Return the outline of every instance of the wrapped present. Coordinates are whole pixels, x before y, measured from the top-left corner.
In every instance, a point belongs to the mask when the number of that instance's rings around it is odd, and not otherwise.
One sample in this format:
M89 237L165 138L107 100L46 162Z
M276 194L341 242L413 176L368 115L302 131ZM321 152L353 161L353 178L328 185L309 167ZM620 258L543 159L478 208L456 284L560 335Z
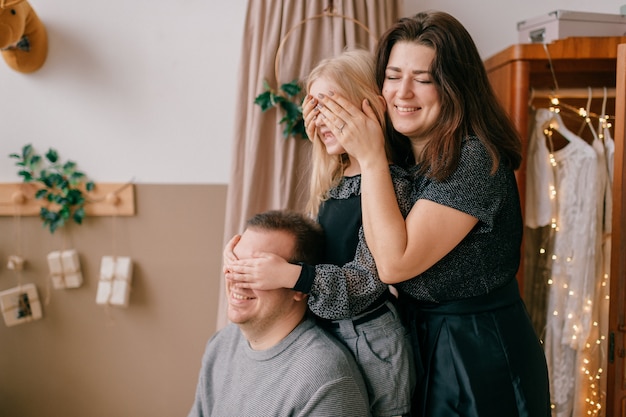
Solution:
M70 250L58 251L54 251L48 254L47 258L52 282L55 289L73 288L77 288L81 286L83 282L77 250L71 249Z
M26 284L0 292L0 305L5 323L8 327L40 319L42 318L42 310L35 284Z
M119 306L128 306L131 287L132 271L132 260L128 257L121 257L103 256L101 263L100 276L96 297L96 304L107 304Z
M24 265L25 261L21 256L17 255L9 255L7 263L7 268L10 270L19 271L23 270Z

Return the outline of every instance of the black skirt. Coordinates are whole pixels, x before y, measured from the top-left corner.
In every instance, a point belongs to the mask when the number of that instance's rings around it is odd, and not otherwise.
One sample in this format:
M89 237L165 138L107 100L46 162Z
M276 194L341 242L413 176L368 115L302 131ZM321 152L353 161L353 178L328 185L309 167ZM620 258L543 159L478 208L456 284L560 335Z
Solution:
M419 302L405 295L400 296L399 307L405 323L410 331L415 358L418 383L413 399L412 416L423 417L550 417L550 400L548 374L544 351L534 331L525 306L519 294L517 281L513 279L509 285L485 295L457 301L441 303L427 303Z

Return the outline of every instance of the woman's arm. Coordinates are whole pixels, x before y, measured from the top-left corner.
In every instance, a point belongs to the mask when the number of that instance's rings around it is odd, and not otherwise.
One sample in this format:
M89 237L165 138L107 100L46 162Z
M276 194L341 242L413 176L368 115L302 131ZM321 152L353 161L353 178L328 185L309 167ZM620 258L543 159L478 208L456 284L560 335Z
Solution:
M327 264L315 265L309 292L309 306L314 313L321 317L329 319L340 319L353 316L362 312L376 299L388 290L388 286L379 279L375 261L365 241L365 237L362 226L359 231L359 237L353 260L342 266ZM281 274L289 274L288 270L280 271L271 267L274 261L286 263L282 258L275 258L271 256L263 260L251 261L249 266L239 268L235 267L241 274L232 274L231 278L237 280L247 280L260 288L271 288L265 279L274 274L274 278ZM410 209L410 195L412 188L412 183L406 172L401 168L393 166L387 169L392 173L393 185L398 201L402 201L401 208L402 212L405 216ZM287 288L293 288L298 277L294 272L289 278L285 277L269 281L270 285L279 282L287 282ZM236 260L232 251L232 246L228 246L224 257L232 262ZM249 262L242 259L242 264Z
M315 266L315 275L308 302L310 309L317 315L323 318L335 320L352 317L366 310L368 306L388 290L388 286L379 279L374 259L365 241L362 227L359 231L359 238L354 259L342 266L327 264L320 264Z
M398 205L383 148L382 132L373 128L362 120L366 118L371 120L374 116L367 102L363 102L363 109L358 109L340 96L335 94L331 97L325 96L320 97L320 113L330 121L331 129L348 153L356 157L361 168L363 224L366 240L376 262L380 278L383 282L392 284L408 280L424 272L458 245L477 223L477 218L455 209L427 200L418 200L409 213L405 221ZM346 123L342 130L336 127Z
M354 259L342 266L327 264L319 264L314 267L314 275L309 293L309 306L314 313L321 317L328 319L342 319L351 317L360 313L387 290L388 286L379 279L374 259L365 242L363 232L361 228ZM227 261L224 268L226 278L238 282L241 287L263 290L269 290L279 288L294 288L298 279L302 266L288 263L285 259L270 253L262 252L253 253L253 257L244 259L237 259L232 252L234 245L232 239L226 247L223 255Z
M375 221L376 216L383 216L380 205L371 194L377 192L374 184L370 189L370 198L366 197L366 191L363 195L363 206L364 228L367 221L366 238L370 241L376 242L376 249L372 248L372 252L376 260L381 281L391 284L406 281L426 271L456 247L478 222L476 218L458 210L427 200L421 199L416 202L403 225L394 230L385 227L384 222Z

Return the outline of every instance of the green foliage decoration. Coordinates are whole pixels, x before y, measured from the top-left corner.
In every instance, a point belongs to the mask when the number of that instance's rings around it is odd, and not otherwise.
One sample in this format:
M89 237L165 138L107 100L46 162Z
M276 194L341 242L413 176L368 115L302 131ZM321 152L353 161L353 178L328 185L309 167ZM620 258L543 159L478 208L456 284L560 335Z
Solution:
M31 144L23 146L21 153L13 153L8 156L17 160L15 164L19 169L18 174L22 179L24 183L37 183L43 187L36 191L35 198L51 203L50 207L41 207L39 215L43 222L43 226L48 228L53 234L57 229L65 225L67 221L72 220L78 224L82 224L85 214L84 206L86 202L84 190L88 192L94 189L94 183L88 180L83 172L77 170L76 162L69 161L62 163L56 150L50 148L43 156L35 152Z
M304 139L308 139L305 129L301 103L302 99L300 94L302 89L297 80L281 85L279 91L273 90L265 80L264 85L265 91L256 97L254 103L261 107L262 113L277 106L284 112L284 117L278 122L285 125L282 133L284 138L291 136L298 136Z

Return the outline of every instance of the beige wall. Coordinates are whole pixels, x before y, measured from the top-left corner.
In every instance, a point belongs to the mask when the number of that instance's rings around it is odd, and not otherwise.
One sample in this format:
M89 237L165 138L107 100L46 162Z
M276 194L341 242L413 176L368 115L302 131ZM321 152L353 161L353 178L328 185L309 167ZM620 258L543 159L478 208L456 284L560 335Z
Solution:
M85 283L79 289L49 290L50 302L43 305L44 319L8 328L0 319L0 417L134 417L185 416L191 406L204 345L215 329L221 260L226 192L226 185L135 185L137 216L128 218L90 217L82 226L72 227L66 242L78 251ZM64 239L59 232L51 236L36 217L23 217L20 222L23 255L28 260L21 282L37 284L40 298L45 299L48 292L46 254L62 248ZM115 245L118 255L130 256L134 262L133 287L128 308L105 308L94 304L101 256L112 254ZM16 273L6 269L6 257L15 252L15 218L0 216L0 291L17 285Z

